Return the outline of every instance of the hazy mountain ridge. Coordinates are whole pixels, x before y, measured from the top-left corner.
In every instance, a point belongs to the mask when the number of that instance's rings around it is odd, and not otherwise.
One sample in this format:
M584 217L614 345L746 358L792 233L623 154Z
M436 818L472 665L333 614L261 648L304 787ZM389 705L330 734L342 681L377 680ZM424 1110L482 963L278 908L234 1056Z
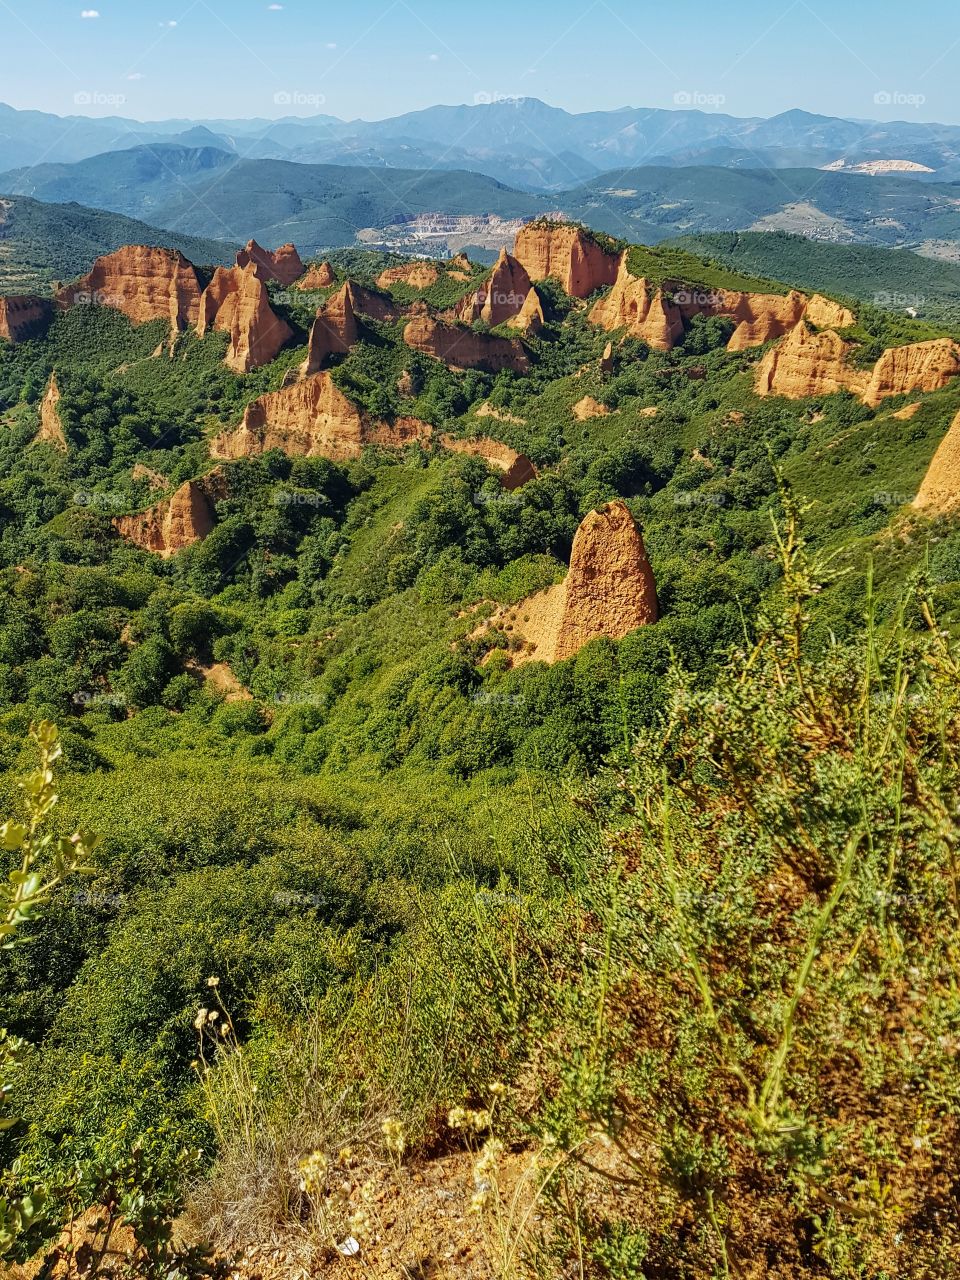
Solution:
M469 105L436 106L379 121L345 121L326 115L269 120L172 120L143 123L123 118L59 117L0 105L0 169L79 161L107 151L160 142L196 145L199 129L205 145L216 145L250 159L284 159L304 163L350 163L357 154L370 166L468 168L531 190L558 190L623 164L656 163L679 165L719 162L735 167L775 167L818 166L840 161L903 160L923 164L940 180L960 178L960 127L933 123L855 121L794 110L769 118L740 118L692 109L626 108L574 114L526 96Z

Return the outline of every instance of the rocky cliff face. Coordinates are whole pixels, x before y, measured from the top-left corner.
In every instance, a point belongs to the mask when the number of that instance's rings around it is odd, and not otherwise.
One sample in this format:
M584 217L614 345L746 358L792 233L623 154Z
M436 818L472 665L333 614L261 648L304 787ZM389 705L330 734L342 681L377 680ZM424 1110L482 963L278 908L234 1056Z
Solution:
M50 377L40 408L40 427L36 440L48 444L62 452L67 452L67 444L58 408L61 396L55 371Z
M387 289L396 284L403 284L413 288L422 290L430 287L438 281L440 274L438 267L431 262L412 262L385 269L376 280L377 286L382 289Z
M531 288L528 293L519 313L507 321L508 327L516 329L521 332L529 334L538 334L545 324L544 311L538 294L535 288Z
M255 240L251 240L237 255L237 266L241 268L252 266L257 277L264 282L275 281L286 287L292 285L304 275L305 268L294 245L290 242L271 252L261 247Z
M833 330L811 331L805 322L801 322L775 347L768 352L756 370L755 389L759 396L779 396L796 399L833 394L843 389L862 395L868 380L865 374L848 366L847 359L852 348Z
M210 329L228 333L231 341L224 361L234 372L243 373L271 362L293 335L293 331L271 308L266 287L258 277L252 265L242 268L217 268L211 281L201 298L197 331L200 338Z
M34 336L40 332L50 320L53 312L52 303L47 299L24 295L17 296L0 296L0 337L13 344Z
M639 529L625 504L620 499L588 515L579 527L574 541L569 572L563 583L543 591L491 620L524 644L514 658L515 663L536 660L552 663L574 656L585 644L602 636L618 640L637 628L655 623L658 618L655 580Z
M802 320L809 304L807 297L795 290L785 295L722 292L715 307L703 309L706 314L727 315L737 321L737 326L728 343L728 350L739 351L751 348L785 336Z
M178 251L142 246L127 246L97 259L90 273L57 293L57 302L66 307L95 304L113 307L123 312L135 326L159 319L167 319L174 333L198 323L201 291L195 268Z
M884 398L917 391L926 392L939 390L960 373L960 345L947 338L943 338L886 350L876 365L864 395L865 402L872 407L878 406Z
M617 278L611 291L593 306L589 320L608 331L623 330L658 350L670 350L682 339L686 324L696 316L725 316L737 322L728 345L730 351L741 351L786 336L805 318L818 327L842 328L855 323L855 317L845 308L819 295L809 298L796 290L784 295L708 289L671 280L656 289L647 280L631 275L628 264L628 254L621 256Z
M491 274L474 293L467 296L456 308L456 318L468 324L482 320L492 327L519 318L532 290L531 281L526 269L503 248Z
M760 396L774 395L794 399L831 394L845 389L861 397L866 404L875 408L887 397L915 392L929 392L939 390L960 373L960 344L945 338L888 349L870 372L851 367L847 361L854 348L830 328L814 333L803 320L775 347L769 351L756 370L755 389Z
M664 294L662 289L653 289L646 279L634 277L627 268L627 254L621 256L617 278L611 291L594 305L589 314L590 321L608 331L625 329L629 335L644 340L651 347L660 350L669 350L682 338L684 331L683 317L678 306Z
M336 460L356 458L366 444L381 444L388 447L399 447L430 435L430 427L413 419L404 419L393 425L368 422L334 384L329 373L316 373L276 392L266 394L248 406L240 426L219 436L212 442L211 452L214 457L233 459L261 454L276 447L293 456L321 456Z
M596 289L614 284L619 270L619 258L607 252L579 227L562 223L535 222L522 227L516 235L514 256L526 271L531 282L554 277L559 279L567 293L574 297L585 298Z
M166 558L206 537L214 526L216 516L200 481L187 481L169 498L144 512L114 519L113 525L121 536L144 549Z
M454 452L482 458L501 474L501 481L506 490L514 491L537 477L537 471L530 459L506 445L487 437L478 437L466 439L443 435L439 440L444 447Z
M295 287L299 290L306 291L325 289L333 285L336 278L332 266L325 261L309 268L304 276L297 282Z
M508 369L523 373L529 369L529 360L523 346L518 340L477 333L469 328L446 324L430 316L425 309L415 309L404 331L404 340L408 346L442 361L452 368L477 368L493 373Z
M960 413L958 413L934 455L913 504L914 508L931 516L950 515L960 509Z
M358 307L362 305L357 288L351 281L347 281L336 294L332 296L318 312L310 333L307 358L303 367L304 373L311 374L320 371L332 355L346 354L358 340L359 334L356 316Z

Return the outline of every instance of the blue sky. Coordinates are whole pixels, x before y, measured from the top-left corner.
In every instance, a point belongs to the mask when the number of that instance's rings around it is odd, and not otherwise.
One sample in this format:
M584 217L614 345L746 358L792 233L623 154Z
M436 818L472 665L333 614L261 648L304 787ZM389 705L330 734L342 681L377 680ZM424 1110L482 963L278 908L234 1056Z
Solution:
M792 107L860 118L960 121L960 9L954 0L839 0L658 0L549 0L340 0L277 0L0 0L0 101L61 114L126 115L140 119L242 117L317 114L374 119L439 103L471 103L488 95L534 96L576 112L628 105L672 108L685 93L695 105L736 115L769 115Z

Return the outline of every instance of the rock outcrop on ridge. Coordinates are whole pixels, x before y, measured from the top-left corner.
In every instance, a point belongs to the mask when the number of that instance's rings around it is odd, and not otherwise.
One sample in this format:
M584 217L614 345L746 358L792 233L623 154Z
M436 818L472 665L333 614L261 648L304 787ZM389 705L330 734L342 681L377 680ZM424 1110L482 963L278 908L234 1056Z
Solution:
M848 362L855 348L832 329L813 332L804 320L767 353L756 372L755 389L758 395L797 399L833 394L844 389L857 395L868 405L875 408L886 398L916 392L931 392L941 389L960 373L960 344L945 338L891 348L885 351L872 370L857 369Z
M97 259L89 273L56 293L57 302L64 307L95 304L114 308L125 314L136 327L158 319L168 320L172 334L196 325L199 317L201 290L196 268L178 251L153 247L130 245Z
M35 440L39 442L47 443L59 451L67 452L67 444L58 407L61 397L55 370L51 375L40 407L40 428Z
M520 340L478 333L468 327L447 324L432 317L423 305L418 303L412 310L403 335L405 343L412 348L442 361L452 368L460 369L475 368L494 373L507 368L523 374L529 369L529 359Z
M310 375L278 391L265 394L248 406L240 426L222 433L211 443L211 454L216 458L233 459L259 455L275 447L292 456L324 457L337 461L358 457L365 445L374 444L400 448L417 440L430 438L431 427L413 418L398 419L394 425L369 421L335 385L329 373L323 372Z
M443 434L440 438L441 445L450 451L481 458L500 473L501 482L506 489L512 491L518 489L537 477L537 471L530 459L525 455L514 450L505 444L487 437L459 438Z
M211 281L201 298L197 333L201 338L209 329L229 333L230 344L224 361L236 373L244 373L271 362L294 335L292 330L272 309L266 287L251 264L246 267L217 268Z
M576 225L559 222L537 221L523 226L517 233L513 255L534 282L553 277L558 279L567 293L576 298L586 298L597 289L615 284L621 257L609 253L584 229Z
M330 287L335 283L336 277L330 262L325 261L309 268L301 279L297 281L295 287L301 291L321 290Z
M934 340L892 348L885 351L875 366L864 394L864 401L874 408L885 398L915 392L932 392L943 388L953 378L960 374L960 344L948 338Z
M53 305L51 300L29 295L0 296L0 338L5 339L13 344L35 336L46 326L53 314Z
M274 281L286 287L292 285L304 275L305 269L296 248L292 243L288 243L273 251L266 250L254 240L250 240L245 247L237 253L236 265L241 268L252 266L257 277L263 282Z
M755 390L759 396L778 396L795 399L834 394L844 389L860 396L866 387L868 375L847 365L847 360L853 348L833 330L813 331L802 321L776 346L767 353L757 369L755 377Z
M169 498L144 512L114 518L113 524L118 533L127 540L165 559L206 537L215 525L215 513L201 481L192 480L185 483Z
M619 639L640 627L656 623L658 616L656 585L641 534L626 504L619 499L589 514L580 525L574 540L569 571L564 581L533 596L494 617L489 625L501 627L522 644L512 655L515 664L536 660L553 663L573 656L590 641L600 637Z
M428 289L440 279L440 272L436 264L426 261L414 261L385 269L376 279L377 286L382 289L388 289L395 284L402 284L420 290Z
M960 508L960 413L958 413L940 444L930 464L912 505L916 509L930 516L954 515Z
M506 249L502 249L490 275L474 293L467 295L456 308L456 318L468 325L481 320L492 327L519 318L527 303L529 296L533 293L542 324L542 312L529 275L517 259L508 254Z

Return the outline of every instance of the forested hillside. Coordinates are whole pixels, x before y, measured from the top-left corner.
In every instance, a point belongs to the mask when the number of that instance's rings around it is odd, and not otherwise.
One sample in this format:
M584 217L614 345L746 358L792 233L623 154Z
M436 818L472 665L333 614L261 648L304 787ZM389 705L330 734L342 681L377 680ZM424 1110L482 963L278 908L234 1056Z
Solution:
M952 638L960 619L960 352L948 307L920 322L868 304L840 265L774 273L763 253L711 240L706 256L628 244L566 223L536 222L491 270L462 258L429 263L349 250L322 263L248 246L237 267L212 276L169 254L122 250L62 291L40 328L0 344L0 774L9 871L0 925L18 944L0 954L0 1257L21 1265L91 1206L128 1241L143 1275L198 1276L243 1254L245 1275L332 1274L355 1258L376 1275L547 1277L929 1277L957 1266L956 879L957 661Z

